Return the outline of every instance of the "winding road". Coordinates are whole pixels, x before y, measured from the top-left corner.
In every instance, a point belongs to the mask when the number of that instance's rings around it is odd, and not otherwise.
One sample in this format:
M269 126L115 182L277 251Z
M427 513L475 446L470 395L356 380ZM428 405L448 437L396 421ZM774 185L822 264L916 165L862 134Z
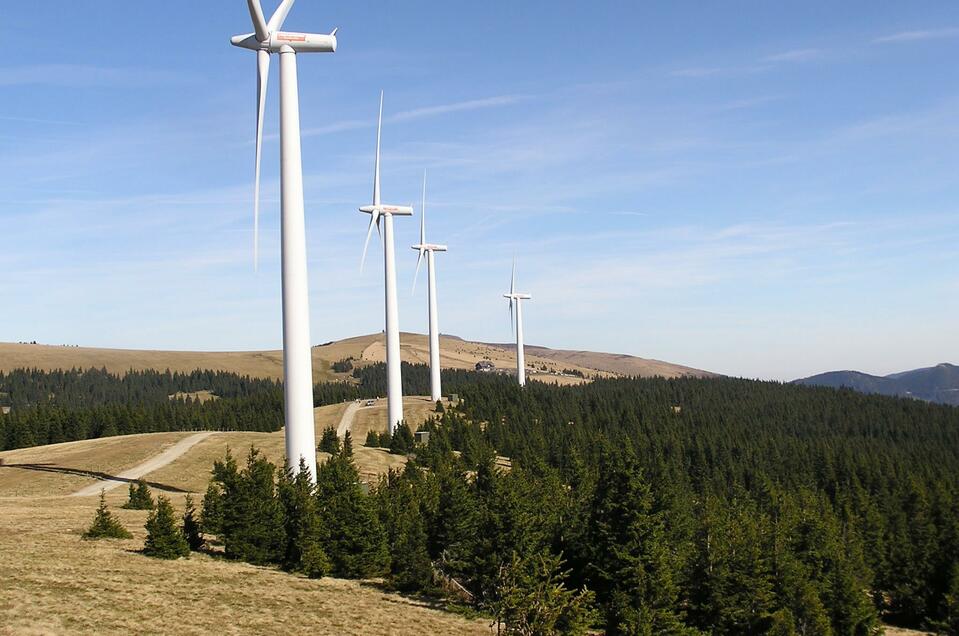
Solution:
M140 464L121 472L114 479L100 480L70 495L79 497L96 495L102 490L108 491L142 477L165 466L179 458L195 445L215 433L211 431L205 431L186 437L164 451Z
M350 403L344 412L338 425L336 431L338 437L343 438L347 431L351 430L354 417L356 413L360 408L360 402L355 401Z

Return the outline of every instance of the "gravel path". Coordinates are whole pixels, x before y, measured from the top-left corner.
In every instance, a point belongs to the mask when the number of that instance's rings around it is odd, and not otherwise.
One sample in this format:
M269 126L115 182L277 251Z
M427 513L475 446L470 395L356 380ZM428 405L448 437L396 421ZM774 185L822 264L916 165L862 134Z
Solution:
M107 491L140 478L167 465L180 457L196 444L215 433L207 431L192 435L181 440L166 450L138 465L119 473L115 479L100 480L70 495L79 497L97 495L102 489Z

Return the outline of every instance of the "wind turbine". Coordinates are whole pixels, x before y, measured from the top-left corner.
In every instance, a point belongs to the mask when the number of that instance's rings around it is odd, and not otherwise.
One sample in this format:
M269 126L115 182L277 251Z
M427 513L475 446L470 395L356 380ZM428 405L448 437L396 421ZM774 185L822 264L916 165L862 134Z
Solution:
M515 318L515 326L517 357L517 375L519 386L525 386L526 382L525 367L525 357L523 335L522 308L522 301L531 299L531 295L526 293L519 293L515 291L515 261L514 259L511 277L510 291L503 296L509 300L509 307L511 322L512 324L514 300L516 305Z
M334 52L337 45L336 28L329 34L296 33L279 31L295 0L283 0L267 23L259 0L247 0L255 33L231 37L232 45L256 51L257 57L257 104L254 201L254 262L256 267L258 243L260 171L265 104L271 54L278 53L280 58L281 227L285 437L287 464L296 471L302 458L314 481L316 477L316 459L313 411L313 387L309 316L303 187L296 61L296 54L302 52Z
M424 254L427 256L428 286L429 349L430 359L431 387L431 399L434 403L442 398L441 381L440 352L436 294L434 253L438 251L443 252L447 251L447 246L427 243L425 231L426 201L426 174L424 170L423 195L421 210L420 243L411 247L418 251L417 266L413 286L414 292L419 270Z
M364 266L368 246L374 226L380 233L380 219L383 218L383 232L381 236L384 247L385 325L386 343L388 429L391 435L403 420L402 387L396 280L395 251L393 233L393 216L412 216L413 207L381 204L380 189L380 145L383 105L383 95L381 91L379 110L374 171L373 198L372 205L359 207L359 211L371 215L361 262L361 272Z

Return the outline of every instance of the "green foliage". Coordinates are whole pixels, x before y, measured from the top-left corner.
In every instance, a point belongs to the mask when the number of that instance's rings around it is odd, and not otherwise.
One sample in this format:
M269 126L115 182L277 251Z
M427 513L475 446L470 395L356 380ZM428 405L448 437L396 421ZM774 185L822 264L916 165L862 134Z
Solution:
M367 447L379 447L380 443L380 438L379 434L372 429L368 431L364 445Z
M144 480L140 479L135 482L130 482L128 500L122 507L127 509L144 510L153 510L154 504L150 489Z
M415 446L413 433L405 421L399 424L393 432L389 445L390 453L397 454L406 454L412 452Z
M439 414L445 413L445 408L441 399L436 401L435 409L434 409L436 413L441 413Z
M187 495L185 499L185 508L182 520L182 532L187 541L189 547L191 551L197 551L201 549L205 542L202 533L200 520L199 520L193 499L191 495Z
M240 472L229 453L224 462L216 462L214 466L214 480L223 493L221 507L220 538L223 542L226 556L256 564L278 563L283 559L286 542L283 509L276 495L275 480L276 467L263 457L255 448L250 448L246 467Z
M351 432L348 429L343 437L342 452L344 455L352 457L353 455L353 445Z
M501 566L492 599L488 606L495 619L497 633L524 635L539 634L586 634L597 616L592 608L593 593L585 589L578 591L568 589L563 580L568 573L561 571L562 560L560 556L545 553L535 554L524 558L513 552L510 560Z
M300 572L311 578L321 578L329 572L330 564L322 545L324 537L320 520L316 498L309 471L301 457L299 469L295 475L289 468L281 473L278 488L278 497L283 513L286 543L282 563L283 567L290 571Z
M93 539L110 538L127 539L132 538L131 533L124 528L120 522L107 508L105 500L105 492L101 490L98 508L96 512L95 517L91 525L83 534L83 539Z
M203 498L201 506L200 525L202 531L211 534L220 534L222 530L223 514L223 491L215 476L214 479L208 486ZM228 450L225 465L234 462Z
M415 480L391 470L380 482L374 494L374 501L382 526L385 530L390 558L390 578L397 589L409 592L432 590L433 570L429 554L424 510L420 500L426 491L420 493Z
M323 536L322 546L329 557L332 575L347 578L365 578L384 574L389 563L386 537L369 497L363 493L359 483L359 477L351 458L340 454L332 457L318 469L316 495Z
M190 547L183 532L176 522L174 510L168 498L158 495L154 509L150 514L145 525L147 532L143 553L148 556L164 559L174 559L190 556Z
M349 372L353 370L352 358L348 358L333 362L331 366L332 370L337 373L345 373Z
M318 448L319 451L335 455L339 453L341 448L340 441L333 427L324 428Z

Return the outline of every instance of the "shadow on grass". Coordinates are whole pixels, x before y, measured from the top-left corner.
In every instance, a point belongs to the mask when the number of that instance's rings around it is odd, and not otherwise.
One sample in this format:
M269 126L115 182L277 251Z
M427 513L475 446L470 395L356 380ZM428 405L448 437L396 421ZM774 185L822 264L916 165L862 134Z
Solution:
M4 463L0 465L0 469L6 469L10 468L64 474L92 478L104 481L115 481L125 483L136 483L139 479L120 477L97 471L65 467L47 463L28 463L14 464ZM156 482L146 481L147 485L153 489L175 493L190 493L191 491L169 485Z
M414 605L431 609L460 615L469 619L490 618L488 615L469 605L438 596L433 596L425 594L403 592L381 579L358 580L360 586L371 588L391 595L386 602L402 605Z

